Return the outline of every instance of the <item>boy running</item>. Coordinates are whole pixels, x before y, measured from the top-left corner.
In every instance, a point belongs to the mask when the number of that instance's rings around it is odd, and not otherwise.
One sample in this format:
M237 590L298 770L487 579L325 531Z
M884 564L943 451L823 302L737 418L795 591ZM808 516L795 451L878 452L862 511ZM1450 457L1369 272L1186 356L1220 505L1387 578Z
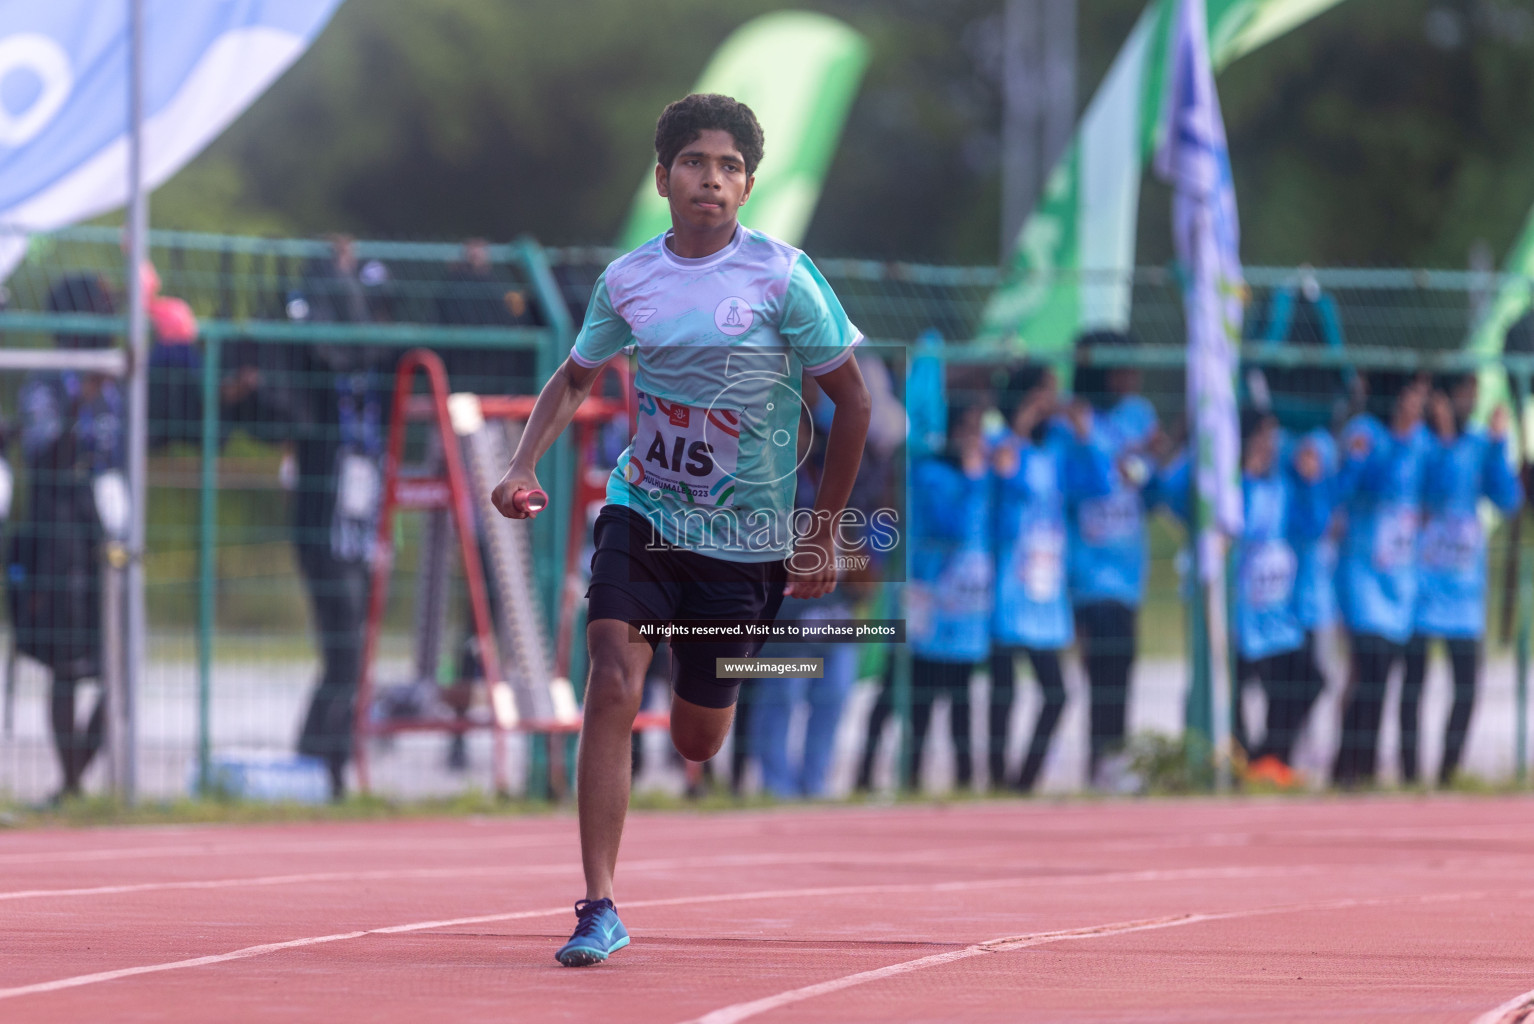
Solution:
M722 624L772 622L784 596L817 598L835 588L834 527L857 475L871 403L852 350L863 339L818 271L802 251L738 224L738 210L748 200L763 150L763 133L751 109L726 96L693 94L666 107L655 135L657 191L669 201L673 228L610 264L598 281L572 353L541 391L507 473L491 495L496 508L509 518L527 518L524 493L540 488L533 469L589 393L601 365L629 345L637 345L638 426L634 440L617 462L594 533L587 633L590 666L577 768L579 820L586 894L576 905L577 928L555 957L565 966L595 965L630 942L613 904L613 879L629 797L633 722L641 706L645 674L659 636L642 634L635 624L714 619ZM761 640L724 638L673 645L671 736L680 754L700 762L716 754L730 728L740 680L717 677L715 658L754 656ZM813 512L794 516L801 373L810 373L836 407Z

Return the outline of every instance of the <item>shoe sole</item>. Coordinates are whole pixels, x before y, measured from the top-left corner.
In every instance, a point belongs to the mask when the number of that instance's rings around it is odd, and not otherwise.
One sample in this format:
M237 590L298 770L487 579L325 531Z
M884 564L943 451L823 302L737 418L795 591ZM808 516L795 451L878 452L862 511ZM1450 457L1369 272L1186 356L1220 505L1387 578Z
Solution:
M607 951L603 952L589 947L579 947L561 952L555 957L561 965L568 967L581 967L590 966L604 962L612 953L627 946L630 942L630 937L625 937Z

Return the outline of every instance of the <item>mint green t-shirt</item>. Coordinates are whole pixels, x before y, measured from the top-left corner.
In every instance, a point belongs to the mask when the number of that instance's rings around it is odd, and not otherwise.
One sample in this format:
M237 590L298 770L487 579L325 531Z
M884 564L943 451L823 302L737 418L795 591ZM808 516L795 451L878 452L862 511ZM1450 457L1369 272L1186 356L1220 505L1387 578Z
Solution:
M571 356L579 365L595 368L630 345L637 345L638 428L630 445L618 461L607 487L607 502L632 508L656 523L665 541L712 557L747 562L778 560L791 552L803 371L817 376L841 366L864 336L849 321L837 297L806 254L792 246L742 226L724 250L699 260L677 257L660 235L610 264L598 281Z

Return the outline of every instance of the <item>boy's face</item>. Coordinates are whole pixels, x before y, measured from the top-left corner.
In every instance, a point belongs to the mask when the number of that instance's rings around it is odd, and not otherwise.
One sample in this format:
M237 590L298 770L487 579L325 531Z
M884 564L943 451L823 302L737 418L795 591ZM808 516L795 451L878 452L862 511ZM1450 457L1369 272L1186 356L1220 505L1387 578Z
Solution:
M674 224L700 231L712 231L735 223L739 209L748 199L755 177L747 174L744 160L732 135L724 130L706 130L695 140L682 148L670 168L656 165L656 183L659 194L668 199Z

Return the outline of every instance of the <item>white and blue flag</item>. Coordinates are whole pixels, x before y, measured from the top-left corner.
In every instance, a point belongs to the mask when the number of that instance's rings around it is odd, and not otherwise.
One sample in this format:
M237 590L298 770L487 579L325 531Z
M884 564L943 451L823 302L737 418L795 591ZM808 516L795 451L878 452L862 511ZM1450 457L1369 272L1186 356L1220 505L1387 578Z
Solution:
M1173 186L1173 226L1175 251L1185 270L1184 301L1188 336L1187 385L1188 417L1194 428L1195 499L1202 573L1209 580L1219 563L1217 536L1235 536L1242 530L1243 506L1239 472L1240 443L1235 383L1245 288L1239 253L1239 225L1226 135L1209 55L1205 0L1179 0L1170 39L1171 51L1163 141L1156 155L1156 173Z
M0 230L0 281L24 254L24 231L50 230L124 206L128 198L128 142L129 0L0 0ZM221 132L299 57L321 30L342 0L144 0L144 184L150 190L170 178Z

